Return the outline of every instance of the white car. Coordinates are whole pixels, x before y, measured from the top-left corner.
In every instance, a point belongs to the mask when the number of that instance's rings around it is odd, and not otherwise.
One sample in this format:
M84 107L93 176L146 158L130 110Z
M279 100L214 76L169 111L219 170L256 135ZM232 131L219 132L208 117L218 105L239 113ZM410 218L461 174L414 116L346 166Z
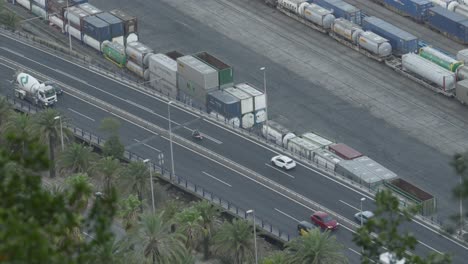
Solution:
M290 158L286 156L282 155L280 155L273 157L271 160L272 165L274 165L274 166L288 170L292 169L296 167L296 162Z

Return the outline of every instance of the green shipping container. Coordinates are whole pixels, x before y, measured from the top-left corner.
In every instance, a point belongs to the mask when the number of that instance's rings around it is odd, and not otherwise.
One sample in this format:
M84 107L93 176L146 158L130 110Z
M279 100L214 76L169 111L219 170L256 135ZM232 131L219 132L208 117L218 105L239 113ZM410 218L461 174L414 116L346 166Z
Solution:
M440 57L425 51L422 47L419 51L419 55L424 58L444 68L453 72L456 72L457 68L464 64L463 63L463 62L458 61L452 62L454 61L449 61Z
M201 52L193 56L205 63L214 68L218 71L218 75L219 83L220 88L223 88L232 86L234 82L234 78L233 75L234 75L232 67L226 64L212 55L211 55L206 52Z
M102 51L105 57L110 60L116 64L120 67L122 67L126 65L127 59L124 46L116 42L104 41L102 45Z

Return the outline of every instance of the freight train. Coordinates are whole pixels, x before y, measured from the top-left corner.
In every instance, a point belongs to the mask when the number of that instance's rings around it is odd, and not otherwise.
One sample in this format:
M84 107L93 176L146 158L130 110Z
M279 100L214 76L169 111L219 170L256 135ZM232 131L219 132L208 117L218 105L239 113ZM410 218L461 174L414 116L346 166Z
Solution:
M357 8L341 0L265 0L266 3L288 16L318 31L328 35L337 41L373 59L384 63L394 70L429 89L449 97L456 96L457 82L467 78L468 66L465 66L463 61L457 60L441 51L426 45L420 45L422 41L415 36L379 18L365 15ZM462 102L466 101L456 97Z

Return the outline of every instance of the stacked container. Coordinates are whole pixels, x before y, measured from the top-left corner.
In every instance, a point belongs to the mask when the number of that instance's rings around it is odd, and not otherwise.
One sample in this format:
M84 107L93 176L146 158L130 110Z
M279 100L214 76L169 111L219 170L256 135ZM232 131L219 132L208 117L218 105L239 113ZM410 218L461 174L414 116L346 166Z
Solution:
M64 18L68 23L68 25L70 25L76 29L81 32L82 30L83 22L83 18L84 18L91 15L85 11L77 6L72 6L65 10L64 14Z
M287 144L287 149L296 154L307 159L312 160L314 150L320 149L320 145L315 144L307 140L300 137L295 137L293 138L288 139Z
M342 143L336 143L338 144L330 145L328 148L331 152L337 155L343 159L347 160L351 160L362 156L363 154L352 148Z
M468 80L461 80L463 81L458 81L456 85L456 96L459 101L464 104L468 103Z
M110 31L112 42L116 42L122 45L124 45L124 25L122 20L108 12L105 12L95 15L99 18L106 22L110 25Z
M95 15L101 13L102 13L102 11L96 7L88 3L82 3L84 4L79 4L78 7L86 12L91 15Z
M254 104L254 97L251 95L233 87L229 87L229 88L224 89L224 91L230 94L239 100L240 100L241 112L241 127L245 128L249 128L254 127L255 123Z
M259 124L264 122L266 119L266 97L264 93L259 91L259 90L252 85L247 83L243 83L239 84L236 84L235 87L236 88L248 94L253 97L253 105L254 118L255 124Z
M337 155L325 149L320 148L313 151L312 161L319 165L320 167L335 171L335 165L344 160Z
M241 111L241 104L239 99L228 93L222 90L216 90L208 93L207 102L207 109L212 115L216 115L218 119L223 120L230 123L240 123Z
M215 57L206 52L202 52L195 54L194 57L207 64L213 68L217 70L218 74L219 87L221 88L230 87L232 86L234 81L233 78L233 68Z
M47 0L32 0L31 3L31 12L35 15L45 20L48 20L47 4Z
M16 0L16 3L21 6L22 6L28 10L32 11L31 10L31 1L27 0Z
M154 54L152 49L145 45L140 42L134 41L136 42L131 42L126 44L127 64L127 68L134 73L140 77L146 79L144 80L149 80L149 72L148 68L149 62L149 58Z
M425 22L429 8L433 7L433 2L426 0L401 0L397 1L393 0L384 0L385 6L394 11L403 15L412 17L414 19L419 22Z
M444 7L437 6L430 9L428 13L428 18L427 22L429 26L437 30L447 36L459 42L464 44L468 43L468 18L462 15L453 12L443 8Z
M124 46L116 42L111 42L107 40L103 42L101 46L102 50L101 50L105 58L111 61L116 64L120 67L124 67L126 65L127 59Z
M199 109L206 110L207 96L208 93L219 88L218 71L207 64L199 60L193 56L189 55L177 58L177 68L178 98L180 101Z
M311 132L306 132L308 133L304 133L301 137L315 144L320 146L322 148L330 145L334 143L333 142L316 134Z
M333 10L333 14L338 18L344 18L358 25L362 24L361 23L361 16L362 18L361 10L351 5L344 1L340 0L311 0L307 1L310 3L314 3L320 6L329 10Z
M177 62L173 59L164 54L159 53L149 56L149 75L150 85L165 95L173 98L177 98Z
M118 18L123 21L124 37L124 45L127 45L127 43L135 41L138 41L138 27L137 18L134 16L128 14L123 11L118 9L115 9L108 12L110 13Z
M107 22L102 20L95 16L89 16L83 18L82 28L83 40L84 43L101 52L101 45L103 41L107 40L111 41L110 26Z
M280 146L286 147L287 143L290 138L296 137L296 135L290 131L290 130L278 123L272 120L266 120L268 121L264 123L262 127L262 135L269 141L271 141Z
M49 13L49 21L54 25L61 29L62 32L65 32L64 13L67 6L67 1L65 0L48 0L46 4L47 4L47 9Z

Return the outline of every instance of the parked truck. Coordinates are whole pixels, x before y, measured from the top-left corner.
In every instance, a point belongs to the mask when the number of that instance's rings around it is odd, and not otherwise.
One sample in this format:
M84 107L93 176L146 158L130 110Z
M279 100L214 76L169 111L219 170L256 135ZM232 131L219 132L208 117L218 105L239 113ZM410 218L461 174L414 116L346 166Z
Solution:
M26 73L22 72L17 75L16 79L15 92L15 96L23 100L27 100L38 106L46 107L54 105L57 100L57 95L56 88L48 83L42 83L32 76Z

